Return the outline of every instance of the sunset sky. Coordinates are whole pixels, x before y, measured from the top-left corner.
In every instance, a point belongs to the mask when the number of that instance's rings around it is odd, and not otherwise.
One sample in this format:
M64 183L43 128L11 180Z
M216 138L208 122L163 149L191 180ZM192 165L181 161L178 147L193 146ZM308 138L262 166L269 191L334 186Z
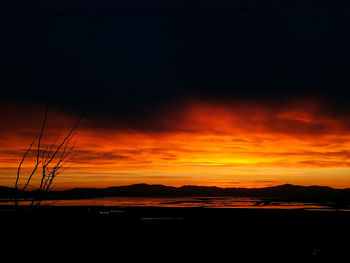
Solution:
M324 185L340 188L350 188L350 74L349 53L350 39L347 33L350 22L348 7L330 10L326 5L314 5L309 1L266 1L266 5L244 1L173 1L129 1L114 3L107 0L92 4L88 1L58 5L58 1L38 1L33 5L1 3L0 9L12 14L0 17L1 23L6 25L0 46L2 69L0 83L2 89L0 99L0 185L13 187L19 162L31 142L39 134L45 106L49 103L48 121L44 134L43 147L50 144L60 132L64 135L73 124L79 113L88 108L75 136L77 155L71 162L72 167L58 177L53 187L59 189L78 187L105 187L138 183L173 185L205 185L225 187L262 187L289 183L301 185ZM35 159L32 151L22 166L23 179L28 175ZM296 8L288 8L292 3Z

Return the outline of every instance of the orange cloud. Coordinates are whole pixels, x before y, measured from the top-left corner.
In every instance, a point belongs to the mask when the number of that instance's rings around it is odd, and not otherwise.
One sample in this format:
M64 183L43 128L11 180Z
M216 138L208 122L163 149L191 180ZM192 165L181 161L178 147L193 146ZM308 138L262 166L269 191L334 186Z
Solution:
M283 183L313 184L328 185L341 188L350 186L350 179L347 175L350 171L350 139L349 126L346 119L325 114L320 104L312 101L300 101L276 108L250 103L214 104L199 102L191 102L161 116L157 121L157 127L150 129L121 128L117 125L97 126L101 123L108 123L108 119L102 117L103 121L88 119L82 122L76 137L78 154L71 169L57 179L55 186L59 188L74 187L101 187L141 182L174 185L192 184L205 185L258 187ZM13 185L16 168L23 152L40 128L40 110L36 110L18 112L8 117L1 129L0 144L0 175L0 185ZM50 142L61 127L64 132L74 121L75 116L54 112L49 115L46 144ZM24 167L24 173L28 170L31 164L29 158Z

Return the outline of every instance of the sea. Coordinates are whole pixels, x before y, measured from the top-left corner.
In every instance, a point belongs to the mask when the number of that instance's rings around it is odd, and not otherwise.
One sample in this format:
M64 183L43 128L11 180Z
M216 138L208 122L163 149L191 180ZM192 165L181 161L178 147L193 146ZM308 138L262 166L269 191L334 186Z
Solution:
M350 211L348 208L336 208L334 204L330 202L323 203L301 202L293 202L282 200L264 200L256 198L238 197L103 197L99 198L66 200L46 200L41 203L44 207L45 205L58 206L104 206L127 207L193 207L216 208L228 208L277 209L293 209L316 210L335 210ZM13 200L5 199L0 199L0 205L9 205L13 204ZM31 201L19 201L19 205L30 205Z

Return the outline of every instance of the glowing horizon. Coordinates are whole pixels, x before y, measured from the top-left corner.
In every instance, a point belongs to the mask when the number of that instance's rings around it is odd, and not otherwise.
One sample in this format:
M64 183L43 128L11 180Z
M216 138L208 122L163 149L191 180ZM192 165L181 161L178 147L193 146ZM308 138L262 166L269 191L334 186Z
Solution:
M282 108L277 109L254 103L239 103L225 104L197 102L188 103L156 120L158 128L146 129L127 128L116 125L91 125L91 122L83 121L76 136L76 149L80 152L73 161L73 166L57 178L52 187L58 189L80 187L105 187L139 183L161 184L174 186L189 185L203 185L225 187L262 187L288 183L303 185L324 185L336 188L346 188L350 186L350 150L350 135L346 120L338 116L334 117L323 113L318 102L310 100L291 103ZM22 154L36 136L40 126L41 116L36 109L28 113L18 110L17 120L7 121L7 126L1 129L0 148L1 154L0 163L0 185L13 187L17 167ZM75 116L52 111L49 116L50 122L46 131L47 144L58 132L59 128L69 128ZM23 174L27 174L32 162L28 159L23 166Z

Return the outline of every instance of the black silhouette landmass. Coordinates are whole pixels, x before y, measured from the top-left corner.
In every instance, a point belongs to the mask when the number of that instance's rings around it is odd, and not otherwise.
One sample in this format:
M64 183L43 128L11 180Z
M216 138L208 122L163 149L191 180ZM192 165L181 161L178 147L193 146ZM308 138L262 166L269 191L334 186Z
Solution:
M342 189L336 189L324 186L302 186L287 184L273 187L255 188L226 188L202 186L185 185L181 187L176 187L160 185L138 184L133 185L112 187L106 188L76 188L67 190L55 191L51 191L43 194L41 198L49 200L84 199L102 197L181 197L188 197L192 196L201 197L209 196L212 197L227 196L252 197L264 199L281 199L291 201L330 202L331 201L341 203L350 203L350 188ZM16 192L13 188L3 187L0 186L0 198L10 198L14 197ZM35 194L35 191L28 191L23 195L30 197Z

